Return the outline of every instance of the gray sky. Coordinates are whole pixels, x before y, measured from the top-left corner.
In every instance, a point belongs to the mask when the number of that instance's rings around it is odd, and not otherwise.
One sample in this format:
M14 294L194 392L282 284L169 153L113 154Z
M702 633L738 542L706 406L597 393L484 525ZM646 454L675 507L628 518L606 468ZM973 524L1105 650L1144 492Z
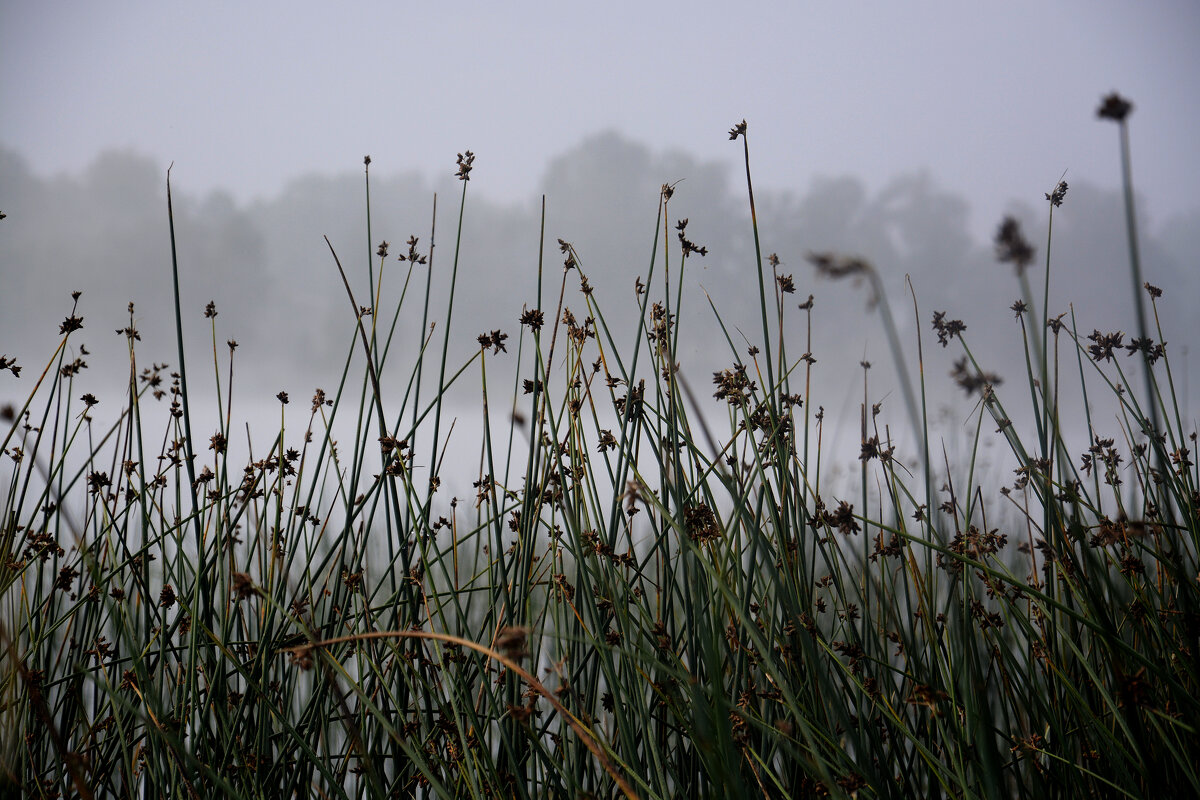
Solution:
M298 174L342 171L370 152L381 175L415 169L431 174L452 170L454 152L469 148L478 153L475 189L502 201L532 198L549 159L608 127L655 148L678 148L700 158L738 161L724 132L742 117L748 118L758 184L803 193L816 176L854 174L876 190L895 175L927 168L942 187L972 199L971 229L988 234L1011 200L1036 200L1068 169L1068 178L1115 188L1119 174L1115 127L1093 117L1101 95L1115 88L1134 101L1135 176L1152 222L1198 208L1200 95L1200 5L1191 0L968 3L539 3L115 2L6 2L0 5L0 142L20 153L39 176L83 169L104 147L126 147L176 165L175 180L192 191L227 190L240 201L272 195Z

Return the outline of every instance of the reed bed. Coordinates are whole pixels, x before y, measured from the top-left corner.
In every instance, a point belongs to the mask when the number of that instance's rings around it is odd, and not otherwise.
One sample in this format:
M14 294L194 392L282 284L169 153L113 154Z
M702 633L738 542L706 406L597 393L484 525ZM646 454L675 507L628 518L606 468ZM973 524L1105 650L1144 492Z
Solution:
M969 326L945 312L920 310L916 296L880 299L902 383L903 413L889 415L864 396L857 481L822 482L822 411L808 341L788 336L785 320L821 325L820 310L759 246L746 122L729 131L743 158L757 259L745 267L760 300L761 327L741 337L688 279L704 236L670 215L675 186L662 186L654 245L636 289L640 329L611 330L590 285L585 255L565 241L540 249L525 308L513 310L513 328L480 332L477 351L456 361L450 343L462 231L474 154L459 154L458 222L447 266L415 235L397 257L386 241L373 246L365 274L349 274L331 245L355 330L340 377L306 405L279 394L279 426L265 449L234 460L233 342L221 346L214 306L206 309L217 399L189 392L182 302L176 289L178 365L144 365L130 307L128 392L119 411L96 405L81 373L79 296L61 325L61 344L40 369L2 361L28 399L5 412L0 544L0 721L5 796L50 797L1156 797L1200 794L1200 511L1194 428L1186 427L1157 314L1162 291L1141 281L1131 212L1131 271L1140 321L1137 336L1077 330L1074 317L1047 310L1054 209L1067 199L1065 182L1048 193L1043 295L1034 296L1035 249L1011 220L997 234L997 259L1014 266L1024 299L1014 305L1014 343L1026 352L1026 379L1000 385L972 355ZM929 426L925 373L953 354L958 383L979 395L973 444L964 463L952 463ZM689 334L675 323L683 303L707 305L728 346L728 367L712 376L711 392L689 385L676 355ZM449 450L447 398L458 381L477 375L483 435L477 452ZM1010 484L982 483L976 456L984 438L1001 437L1019 466ZM419 315L427 336L410 362L395 364L401 315ZM871 264L836 254L814 254L813 265L831 274L872 276ZM1113 95L1100 114L1119 123L1128 164L1127 103ZM914 314L925 334L901 342L892 309ZM1059 420L1086 416L1088 441L1068 441ZM193 427L193 408L213 402L216 430ZM1117 421L1091 419L1092 396L1118 407ZM1059 407L1060 385L1082 390L1082 407ZM445 487L467 475L475 495L449 498ZM431 307L431 284L448 280L448 306Z

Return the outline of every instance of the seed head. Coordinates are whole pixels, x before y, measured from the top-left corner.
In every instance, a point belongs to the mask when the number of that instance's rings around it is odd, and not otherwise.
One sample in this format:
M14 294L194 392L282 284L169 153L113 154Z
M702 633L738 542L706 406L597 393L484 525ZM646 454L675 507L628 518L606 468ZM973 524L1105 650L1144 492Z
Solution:
M1046 193L1045 198L1054 206L1059 208L1062 204L1068 189L1068 184L1064 181L1060 181L1055 188L1052 193Z
M1019 275L1032 263L1036 251L1023 235L1018 220L1006 215L997 231L995 238L995 249L997 259L1003 263L1012 263ZM1065 184L1060 184L1063 188L1065 196Z
M572 269L578 268L578 263L573 246L571 243L559 238L558 243L561 253L565 255L564 264L564 271L568 271Z
M953 337L960 335L966 330L966 325L960 320L945 320L946 312L935 311L933 315L932 325L937 334L939 343L944 347L948 346Z
M500 628L494 642L494 648L503 655L513 661L520 661L529 655L528 646L528 636L531 629L513 626Z
M722 529L713 511L705 504L701 503L697 506L684 508L684 518L687 535L695 542L702 543L720 538L722 534Z
M956 361L950 374L957 384L969 396L977 392L984 397L991 387L1001 385L1002 379L994 373L971 369L965 356Z
M861 257L844 255L831 252L819 253L809 252L805 257L816 269L819 276L836 280L848 277L852 278L855 286L860 286L863 280L875 274L874 267L867 261ZM879 300L875 290L875 283L871 283L867 303L869 309L874 307Z
M508 337L508 335L499 330L493 330L490 334L486 333L480 335L476 338L484 351L489 347L494 348L492 353L497 354L502 351L507 352L504 342Z
M523 307L523 312L519 320L520 324L529 326L535 332L539 330L544 323L544 313L539 309L530 310Z
M427 257L418 253L416 248L419 240L416 236L411 236L407 242L408 248L408 255L402 254L398 256L398 260L403 261L408 261L414 264L427 264Z
M1123 347L1123 332L1119 331L1111 333L1101 333L1098 329L1086 338L1095 343L1088 346L1089 353L1095 362L1109 361L1113 359L1114 350Z
M677 222L676 228L682 251L682 256L685 260L690 253L695 253L703 257L707 254L707 248L702 246L698 246L686 237L685 231L689 220L685 218Z
M247 599L255 594L255 588L251 577L248 573L240 572L234 572L231 577L231 593L239 600Z
M475 156L472 151L468 150L464 153L457 154L457 161L458 169L456 175L461 181L469 181L469 175L473 167L473 163Z
M845 256L834 253L815 253L811 252L805 257L817 270L819 274L825 277L836 279L851 276L862 276L872 272L872 266L862 258Z
M1101 104L1097 110L1097 116L1102 119L1108 119L1122 123L1131 111L1133 107L1131 103L1116 92L1112 92L1103 99Z

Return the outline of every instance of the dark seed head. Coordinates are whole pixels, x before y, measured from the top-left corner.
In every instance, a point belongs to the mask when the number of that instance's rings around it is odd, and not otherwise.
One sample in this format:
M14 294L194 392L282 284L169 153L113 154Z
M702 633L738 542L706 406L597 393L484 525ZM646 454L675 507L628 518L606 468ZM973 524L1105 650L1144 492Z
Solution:
M1097 110L1097 116L1102 119L1108 119L1122 123L1131 111L1133 107L1131 103L1114 91L1102 99L1102 103Z

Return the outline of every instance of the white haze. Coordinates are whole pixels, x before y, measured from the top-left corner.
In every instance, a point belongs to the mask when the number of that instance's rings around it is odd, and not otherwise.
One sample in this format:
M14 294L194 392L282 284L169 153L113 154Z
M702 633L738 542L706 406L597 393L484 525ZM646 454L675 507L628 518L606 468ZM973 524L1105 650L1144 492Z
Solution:
M380 240L391 242L378 325L389 325L408 266L395 259L411 234L427 254L434 193L438 196L437 243L432 274L433 350L440 350L462 187L449 157L437 177L392 173L376 158L371 185L371 239L367 239L365 187L361 164L330 176L299 177L273 198L243 204L222 192L199 193L177 182L173 185L190 387L204 440L214 425L213 324L223 384L230 338L240 342L234 357L235 419L250 419L255 430L278 431L278 391L290 393L289 430L301 433L315 386L333 391L354 341L354 317L324 236L328 236L349 274L359 305L369 305L366 269ZM937 347L929 322L935 309L968 323L966 338L982 367L1006 379L999 390L1015 419L1029 406L1019 328L1009 307L1021 294L1010 266L996 263L991 243L970 231L971 200L943 188L926 172L895 177L877 192L852 176L821 178L804 193L765 189L756 193L763 252L778 254L797 291L787 297L787 346L793 362L807 349L805 317L796 305L813 294L813 389L807 403L827 408L826 441L849 462L857 452L863 361L871 362L867 402L880 403L902 454L912 454L906 413L879 312L868 307L868 287L819 279L804 257L813 250L864 256L879 270L915 380L917 326L906 275L918 299L931 413L954 449L971 437L973 404L947 376L960 348ZM0 349L25 367L21 380L0 374L0 404L20 405L58 341L58 325L71 310L70 292L78 290L85 329L74 336L91 353L76 386L102 399L95 415L118 408L129 369L122 329L129 324L127 304L134 302L139 366L177 362L163 163L129 152L107 152L78 174L41 179L18 153L0 149L0 179L7 218L0 224ZM674 223L686 217L688 238L709 248L707 257L690 257L683 273L680 367L706 415L718 421L723 405L711 398L711 373L748 359L748 347L761 344L757 279L740 149L731 143L726 159L701 159L679 150L660 151L612 132L592 136L548 161L537 189L546 196L543 308L552 316L563 274L556 239L572 241L621 353L636 342L635 280L648 274L660 185L677 183L660 249L670 248L673 287L679 279ZM507 424L507 412L523 399L512 380L532 376L528 360L514 376L520 310L535 306L541 216L539 200L499 203L478 188L489 164L480 157L467 190L449 356L451 373L478 351L476 336L498 328L510 334L509 353L488 357L493 425ZM1135 330L1120 193L1075 181L1054 217L1050 314L1074 311L1080 332ZM1193 254L1200 251L1200 215L1141 221L1145 278L1167 291L1159 306L1186 420L1195 418L1191 387L1200 322L1191 309L1200 292ZM397 412L419 342L425 272L418 269L396 324L396 343L384 383L390 413ZM477 470L481 426L478 364L471 366L451 398L457 422L450 456L468 476ZM1041 297L1047 213L1038 187L1010 207L1040 252L1030 276ZM567 275L565 304L581 319L587 314L577 272ZM1097 433L1120 435L1112 407L1099 405ZM1072 350L1063 347L1063 385L1077 385L1078 366ZM732 352L709 304L710 296L734 342ZM351 365L352 384L362 381L361 354ZM661 260L650 297L662 299ZM1141 388L1139 372L1122 356L1134 387ZM214 321L203 316L209 300L219 312ZM429 401L432 369L425 370L425 402ZM1065 422L1086 437L1081 418Z

